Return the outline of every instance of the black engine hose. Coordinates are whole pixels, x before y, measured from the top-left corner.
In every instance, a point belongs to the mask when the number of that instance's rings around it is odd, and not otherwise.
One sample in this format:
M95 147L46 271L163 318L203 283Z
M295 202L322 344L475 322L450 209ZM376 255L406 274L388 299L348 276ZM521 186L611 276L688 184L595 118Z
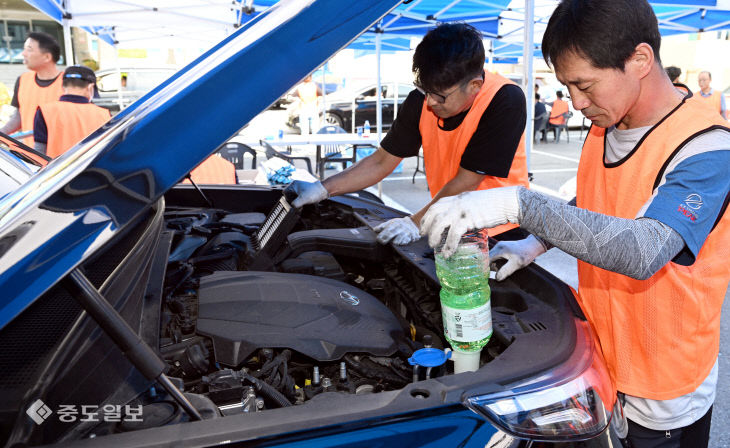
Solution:
M286 397L277 390L265 382L258 379L248 374L243 373L243 379L251 383L257 391L266 398L282 407L289 407L293 405Z
M381 380L397 386L404 386L410 382L396 375L386 368L382 368L379 366L368 366L354 359L353 355L345 355L344 359L348 366L351 369L362 376L373 379Z

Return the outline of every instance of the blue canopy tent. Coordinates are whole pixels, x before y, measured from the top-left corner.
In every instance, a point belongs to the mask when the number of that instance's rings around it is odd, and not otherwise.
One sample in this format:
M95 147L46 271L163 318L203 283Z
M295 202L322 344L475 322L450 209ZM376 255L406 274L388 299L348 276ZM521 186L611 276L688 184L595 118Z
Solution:
M481 31L485 38L492 41L490 57L493 62L523 60L525 67L525 85L528 102L528 135L532 130L533 73L532 65L534 57L539 54L539 42L548 18L559 0L410 0L406 0L362 35L352 48L369 49L373 47L378 54L384 50L406 49L406 39L415 36L420 36L439 23L455 21L466 21ZM81 27L113 44L141 39L186 39L213 44L253 17L275 4L277 0L181 0L157 0L153 6L143 0L25 0L63 25L67 31L71 25ZM730 0L658 0L652 3L658 17L662 35L726 29L730 28ZM527 139L528 162L531 143L531 139ZM380 117L378 117L378 132L381 136ZM72 48L68 36L67 48Z

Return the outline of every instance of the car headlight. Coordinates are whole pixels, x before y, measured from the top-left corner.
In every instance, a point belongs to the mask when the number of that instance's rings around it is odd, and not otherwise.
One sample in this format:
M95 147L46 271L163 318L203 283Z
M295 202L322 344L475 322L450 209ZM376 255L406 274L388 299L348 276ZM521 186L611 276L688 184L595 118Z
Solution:
M505 431L517 437L541 441L576 441L589 439L603 432L609 423L616 398L615 390L602 357L594 345L588 323L577 321L576 348L570 358L559 367L529 382L516 385L509 390L491 394L468 397L464 402L468 408L485 417Z

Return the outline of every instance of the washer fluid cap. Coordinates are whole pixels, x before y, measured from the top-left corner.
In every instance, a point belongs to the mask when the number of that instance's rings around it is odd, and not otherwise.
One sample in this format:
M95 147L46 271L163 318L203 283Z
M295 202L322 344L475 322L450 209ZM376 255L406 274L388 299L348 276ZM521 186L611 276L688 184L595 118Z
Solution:
M408 359L409 364L413 365L417 365L425 367L437 367L443 365L451 356L451 352L446 353L442 350L434 348L423 348L425 349L420 349L414 352L412 357Z

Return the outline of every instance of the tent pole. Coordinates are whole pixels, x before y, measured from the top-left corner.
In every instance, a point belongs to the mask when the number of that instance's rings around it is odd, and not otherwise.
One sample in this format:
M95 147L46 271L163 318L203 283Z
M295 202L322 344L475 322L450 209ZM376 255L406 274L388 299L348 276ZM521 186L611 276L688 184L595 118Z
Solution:
M526 0L525 3L524 33L525 37L524 41L523 56L524 79L527 84L525 90L527 92L526 105L527 103L526 116L525 143L526 159L528 174L530 171L530 157L533 143L535 94L534 89L534 67L533 69L534 57L534 0Z
M494 39L490 39L490 45L488 61L488 69L490 73L494 73L494 66L493 68L494 60Z
M326 98L326 69L327 61L322 66L322 81L321 85L322 91L322 123L320 123L320 128L327 125L326 118L327 111ZM315 133L315 130L310 130L311 133Z
M377 77L376 100L376 108L377 138L378 146L382 138L382 106L381 83L381 57L382 35L382 31L377 28L375 37L376 49L376 65ZM382 198L382 182L378 182L378 196Z
M74 65L72 40L70 23L67 17L67 13L64 13L63 24L63 29L65 52L65 65L68 66Z
M122 74L119 59L118 50L118 46L116 43L114 46L115 62L115 66L116 66L119 85L117 91L117 99L120 109L120 113L124 109L122 91L123 86L122 83Z

